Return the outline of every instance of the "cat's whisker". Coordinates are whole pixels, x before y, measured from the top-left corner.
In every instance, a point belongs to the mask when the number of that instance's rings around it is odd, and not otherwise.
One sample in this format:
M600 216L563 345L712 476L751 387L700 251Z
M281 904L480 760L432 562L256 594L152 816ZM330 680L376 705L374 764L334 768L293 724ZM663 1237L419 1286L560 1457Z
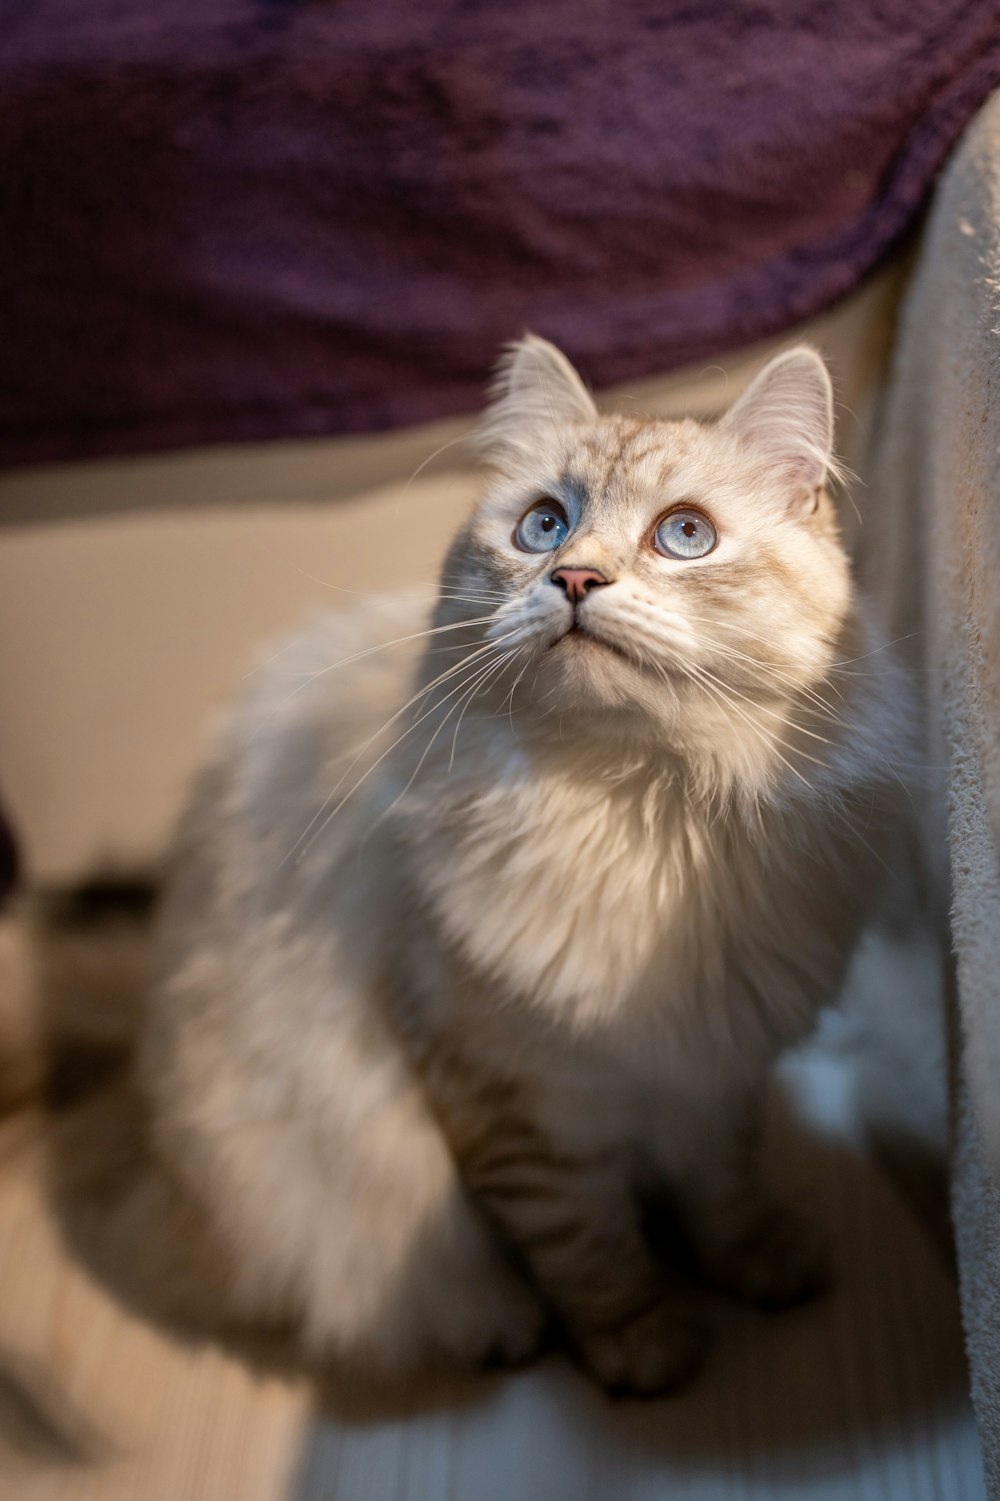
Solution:
M830 715L835 725L843 725L844 721L836 709L806 686L794 684L794 679L790 679L796 692L814 700L824 711ZM830 739L810 730L805 725L786 717L784 721L788 727L809 737L830 745L837 744ZM886 757L881 762L889 774L912 803L913 799L912 791L900 777L896 768ZM823 767L829 768L827 764L799 749L797 753ZM766 677L772 671L768 668L760 681L766 682ZM758 706L765 712L772 712L763 705ZM734 693L738 691L728 685ZM709 642L710 645L718 644Z
M293 697L309 684L337 669L396 646L457 630L491 623L495 618L495 614L491 614L430 628L375 645L328 664L303 680L289 697Z
M773 649L773 640L743 622L736 621L726 616L707 617L691 613L685 608L684 619L700 625L707 625L735 633L769 650Z
M721 691L728 695L733 695L745 703L777 720L793 731L799 731L803 728L795 722L762 704L757 703L737 690L730 684L725 683L700 664L696 664L699 671L708 679L714 682ZM829 764L775 735L774 740L796 754L828 771ZM808 735L812 732L802 731ZM821 739L825 737L815 737Z
M410 487L424 470L438 457L445 452L457 446L464 444L467 440L467 435L463 433L457 437L447 441L441 445L426 457L411 474L404 485L400 499L405 498Z
M747 653L740 652L728 644L708 636L699 638L701 644L729 659L756 669L756 680L766 687L773 678L791 691L792 696L806 698L835 723L842 723L840 710L818 692L814 686L804 683L793 675L770 663L765 663Z
M457 605L477 605L477 603L501 603L507 598L506 594L460 594L456 590L454 594L444 588L435 594L435 599L445 599Z
M513 722L513 699L517 688L531 665L532 658L529 656L514 682L499 712L502 714L504 706L508 708L508 716L512 733L516 733Z
M810 729L786 715L741 693L733 684L721 684L721 679L715 679L728 691L760 711L778 720L794 731L827 745L835 744L830 738ZM767 685L767 673L762 673L760 680L763 684ZM700 639L698 645L712 644Z
M913 639L922 633L919 631L915 631L888 641L881 643L871 651L854 658L845 659L841 661L832 663L831 667L837 671L855 663L866 660L888 649L908 640Z
M344 805L393 750L431 714L452 696L466 686L468 679L463 679L453 690L422 713L368 768L326 815L310 837L310 833L343 782L367 748L394 722L405 712L444 680L469 666L469 658L451 668L437 680L421 690L401 709L396 711L380 728L378 732L367 740L325 800L296 844L286 857L286 862L309 839L297 857L300 861ZM475 659L498 646L499 642L490 642L478 648L472 655Z
M738 650L729 643L706 636L703 641L712 648L755 666L764 674L761 680L765 682L768 675L777 677L795 688L796 693L802 694L811 699L837 722L841 723L839 710L819 693L814 687L802 683L784 671ZM696 624L705 624L739 631L742 635L768 646L766 639L758 634L727 620L714 620L685 612L685 621ZM830 689L842 698L834 684L830 683Z
M836 742L799 722L779 713L776 709L744 694L731 683L726 683L726 688L764 713L779 718L790 727L812 739L831 745ZM761 668L754 681L762 687L773 690L772 676L778 676L785 688L784 701L803 696L808 700L812 699L809 690L789 676L773 674L770 668ZM821 700L812 706L808 703L802 706L806 712L832 719L834 724L841 724L842 720L832 706ZM704 638L695 638L698 645L713 648L718 644ZM745 661L752 663L752 658Z
M809 687L799 682L791 675L769 667L760 667L754 680L754 684L763 688L773 688L773 679L781 684L785 691L784 698L806 700L801 705L804 712L812 714L824 722L830 721L832 726L844 724L838 709ZM833 743L828 738L808 729L803 725L798 725L802 732L826 743ZM746 669L753 664L753 659L739 655L730 659L743 664L745 675L750 676ZM708 640L704 644L715 650L720 645ZM723 649L722 656L729 656Z
M406 784L387 807L377 816L367 831L364 838L369 839L374 831L394 810L410 790L425 762L438 736L453 713L463 705L467 706L485 680L500 667L504 666L513 652L501 653L500 661L490 661L484 665L480 662L472 674L471 689L469 676L454 690L436 703L388 749L394 750L420 723L457 693L461 695L435 728ZM451 770L452 762L451 758L447 769ZM454 738L451 755L454 756Z
M457 586L441 585L436 592L435 597L480 598L484 599L502 601L509 599L510 595L508 590L491 590L479 589L468 586Z
M444 577L436 587L442 590L457 590L463 592L471 592L503 598L508 597L508 591L498 588L490 588L479 584L471 585L460 579L451 579Z
M498 663L491 664L484 675L480 676L474 684L471 691L465 699L454 729L448 763L448 769L449 775L453 768L458 736L462 721L466 712L476 695L498 671L502 672L513 658L524 648L517 646L507 651Z
M460 662L451 666L423 687L362 743L296 843L285 857L286 862L293 855L332 801L344 781L370 746L403 714L445 681L456 675L487 650L491 642L481 646Z
M423 654L424 657L449 653L454 653L466 649L467 643L463 642L456 642L447 645L427 648Z
M287 640L277 650L265 657L258 659L250 669L241 676L241 681L247 681L275 662L293 648L299 644L298 637L292 637Z
M711 677L722 688L753 708L778 720L788 728L825 744L833 744L827 737L810 729L776 710L742 693L732 684L726 683L714 676L704 664L696 664L701 672ZM636 612L629 616L634 628L643 631L648 631L648 623L643 614ZM694 636L694 644L703 647L715 644L705 638ZM825 764L798 748L797 753L817 762L820 766ZM764 686L771 686L765 674L759 679ZM673 661L680 666L680 657L674 654ZM662 650L662 642L656 640L656 646ZM652 650L652 642L647 642L647 650ZM790 749L797 749L782 741ZM690 617L685 616L685 624Z
M323 588L357 598L376 599L384 596L385 590L359 590L340 585L312 574L293 562L290 566L303 577ZM411 589L427 589L435 599L443 593L449 593L455 586L435 580L419 580L409 582L407 587ZM473 593L482 599L503 600L506 596L502 590L473 590L462 587L462 595L457 594L449 597L469 597Z
M706 673L702 667L685 663L682 669L698 681L715 696L722 706L742 720L788 769L812 793L816 792L812 783L776 748L777 744L786 744L775 735L768 735L761 726L757 724L736 704L732 702L723 685Z
M502 603L509 599L509 591L477 589L471 586L460 587L456 586L439 585L434 588L434 601L441 599L459 601L477 601L498 604Z

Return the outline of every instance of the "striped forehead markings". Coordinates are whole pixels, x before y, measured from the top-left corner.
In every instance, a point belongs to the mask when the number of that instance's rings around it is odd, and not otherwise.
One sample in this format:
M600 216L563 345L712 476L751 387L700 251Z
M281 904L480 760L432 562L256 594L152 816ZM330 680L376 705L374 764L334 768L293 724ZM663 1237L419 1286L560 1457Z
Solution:
M585 437L581 445L582 454L592 463L596 460L601 461L599 475L584 477L573 465L564 473L563 482L582 496L590 496L609 487L613 481L652 458L661 458L663 462L655 478L656 485L664 484L676 468L676 458L666 452L663 442L650 442L641 425L619 432L615 443L592 434ZM632 445L643 445L634 452L630 451Z

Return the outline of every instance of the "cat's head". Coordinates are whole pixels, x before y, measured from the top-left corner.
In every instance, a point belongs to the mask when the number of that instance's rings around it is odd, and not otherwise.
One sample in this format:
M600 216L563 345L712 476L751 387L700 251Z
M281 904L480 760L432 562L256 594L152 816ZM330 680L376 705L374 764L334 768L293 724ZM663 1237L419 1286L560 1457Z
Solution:
M438 620L490 616L474 629L476 638L497 646L476 660L498 667L482 684L483 701L504 697L521 674L512 705L530 720L557 720L561 735L622 732L660 738L693 755L716 751L720 735L741 740L751 762L761 741L777 749L812 714L809 697L828 670L852 609L851 581L825 484L833 463L832 393L826 368L815 351L802 345L772 359L728 412L716 422L650 420L601 413L566 357L546 341L529 335L511 348L500 365L492 400L478 431L479 448L493 472L484 497L448 554ZM791 730L781 728L794 702L796 715Z

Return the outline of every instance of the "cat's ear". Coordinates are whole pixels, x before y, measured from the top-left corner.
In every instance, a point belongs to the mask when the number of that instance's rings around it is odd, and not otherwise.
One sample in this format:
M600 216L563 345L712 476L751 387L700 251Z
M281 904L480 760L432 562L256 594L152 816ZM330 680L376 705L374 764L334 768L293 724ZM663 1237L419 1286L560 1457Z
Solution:
M573 366L553 344L533 334L528 334L507 347L497 367L490 391L490 401L474 435L475 446L489 460L501 462L506 458L529 455L545 437L567 424L589 423L598 419L598 412L593 400Z
M793 501L807 510L814 509L824 482L839 473L833 454L833 392L827 368L817 351L804 344L776 356L759 372L745 392L721 420L721 424L763 455L786 479Z

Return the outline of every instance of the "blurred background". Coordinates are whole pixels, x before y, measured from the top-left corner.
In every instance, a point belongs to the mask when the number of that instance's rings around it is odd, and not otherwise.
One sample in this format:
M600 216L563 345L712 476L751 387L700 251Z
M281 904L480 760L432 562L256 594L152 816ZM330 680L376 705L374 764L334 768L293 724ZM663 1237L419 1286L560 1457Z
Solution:
M666 415L720 412L774 348L805 336L830 360L837 392L838 450L858 478L843 520L864 580L908 641L918 591L899 513L879 505L900 328L942 172L1000 86L1000 21L994 0L703 0L424 0L156 0L0 0L0 883L9 903L0 935L0 1085L11 1079L0 1168L0 1490L19 1497L367 1497L405 1501L802 1496L962 1500L986 1494L970 1400L943 1194L947 1123L939 951L911 914L861 956L846 1014L790 1072L788 1088L814 1133L785 1169L813 1185L836 1242L841 1291L782 1330L742 1316L705 1388L674 1403L615 1413L562 1368L388 1412L362 1410L242 1354L189 1347L149 1324L79 1252L46 1170L48 1127L34 1110L41 974L24 922L24 890L156 866L213 719L278 631L357 592L433 583L444 547L477 487L462 441L502 344L530 328L558 343L612 408ZM100 1033L105 1002L98 978L71 991L75 1027ZM923 1000L902 1019L886 995ZM956 209L955 235L977 232ZM902 648L922 672L921 643Z

